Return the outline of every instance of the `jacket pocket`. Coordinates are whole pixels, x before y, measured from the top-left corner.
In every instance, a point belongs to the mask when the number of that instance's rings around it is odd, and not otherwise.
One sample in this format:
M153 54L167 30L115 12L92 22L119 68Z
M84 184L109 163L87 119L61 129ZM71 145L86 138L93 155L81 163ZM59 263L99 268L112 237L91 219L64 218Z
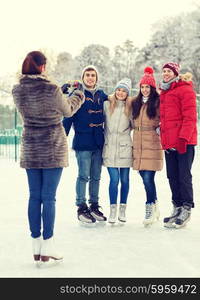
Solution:
M128 142L120 142L119 152L120 158L128 159L132 158L133 152L133 148L132 143Z

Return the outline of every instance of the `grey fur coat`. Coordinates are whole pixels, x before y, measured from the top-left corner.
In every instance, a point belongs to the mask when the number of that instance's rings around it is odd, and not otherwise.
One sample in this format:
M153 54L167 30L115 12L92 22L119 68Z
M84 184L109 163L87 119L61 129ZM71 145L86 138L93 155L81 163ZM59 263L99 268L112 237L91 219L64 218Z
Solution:
M68 98L64 95L59 87L51 82L43 75L23 75L18 84L14 86L12 92L15 104L22 117L24 129L23 129L21 149L20 166L27 169L32 168L56 168L68 166L68 155L67 138L62 123L63 116L68 117L72 116L80 107L84 100L80 100L82 95L75 95Z

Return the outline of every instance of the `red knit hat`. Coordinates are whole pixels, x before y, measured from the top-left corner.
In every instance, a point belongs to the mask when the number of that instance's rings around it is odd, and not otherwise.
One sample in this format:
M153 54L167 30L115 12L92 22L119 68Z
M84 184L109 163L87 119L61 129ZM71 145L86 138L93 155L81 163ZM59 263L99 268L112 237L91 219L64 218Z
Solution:
M144 74L140 81L140 87L142 84L146 84L155 88L156 88L156 83L153 75L154 71L152 67L146 67L144 70Z
M164 68L168 68L172 70L176 76L178 76L180 71L180 65L178 63L172 62L167 62L169 63L165 63L162 68L163 69Z

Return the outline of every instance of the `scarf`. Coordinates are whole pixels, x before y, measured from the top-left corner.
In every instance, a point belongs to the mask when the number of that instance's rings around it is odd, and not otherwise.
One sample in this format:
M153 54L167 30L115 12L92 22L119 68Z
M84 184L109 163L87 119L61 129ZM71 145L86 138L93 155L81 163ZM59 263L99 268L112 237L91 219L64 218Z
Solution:
M86 87L84 83L82 83L83 87L83 89L88 91L91 92L94 97L94 95L97 89L97 85L95 85L94 89L90 89Z
M147 102L149 98L148 97L144 97L143 95L142 99L143 103L146 103Z
M179 77L176 77L174 78L168 82L166 82L162 81L160 84L160 88L163 90L168 90L170 88L171 84L172 83L179 80Z

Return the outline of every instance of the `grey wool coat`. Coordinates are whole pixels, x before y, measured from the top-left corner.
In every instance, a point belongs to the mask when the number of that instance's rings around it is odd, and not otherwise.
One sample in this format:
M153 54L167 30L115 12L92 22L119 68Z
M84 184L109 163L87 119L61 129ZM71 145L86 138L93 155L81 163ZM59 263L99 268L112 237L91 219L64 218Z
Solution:
M15 104L23 120L23 128L21 149L20 166L27 169L32 168L51 168L68 167L68 155L67 138L62 123L63 116L68 117L72 116L80 107L84 99L82 101L80 95L75 95L68 98L64 95L59 87L51 82L43 75L23 75L18 84L14 86L12 92Z
M107 167L114 167L123 168L132 167L133 163L133 151L131 135L131 124L130 119L126 116L124 112L125 106L125 101L117 101L117 104L112 114L110 114L109 105L110 107L110 101L105 101L104 104L105 126L104 130L105 134L105 141L103 149L103 165Z

